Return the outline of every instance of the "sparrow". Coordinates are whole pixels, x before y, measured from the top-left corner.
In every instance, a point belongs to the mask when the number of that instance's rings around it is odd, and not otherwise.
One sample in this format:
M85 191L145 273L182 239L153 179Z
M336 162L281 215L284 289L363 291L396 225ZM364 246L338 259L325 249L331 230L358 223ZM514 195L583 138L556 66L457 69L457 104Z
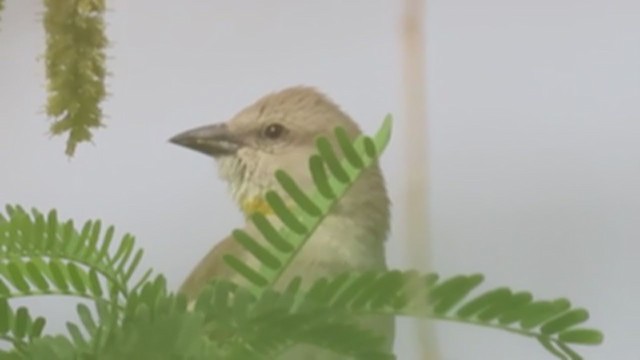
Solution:
M311 194L316 190L308 164L309 158L316 153L315 140L322 135L335 142L334 129L339 126L345 129L351 139L361 134L359 126L327 96L312 87L297 86L284 89L264 96L240 111L228 121L199 127L183 132L171 138L171 142L215 158L220 176L228 185L231 196L245 216L244 230L257 239L262 237L249 218L254 213L258 212L275 221L272 210L263 197L268 190L276 191L286 199L286 195L273 175L279 168L290 175L302 189ZM370 166L335 205L274 285L275 290L283 290L294 277L300 277L302 289L310 286L317 279L336 275L345 271L386 270L385 243L388 236L390 224L390 204L380 166L376 163ZM223 261L223 256L229 254L249 264L258 263L231 235L216 243L186 278L179 291L193 300L205 285L213 279L224 279L241 284L244 279ZM308 345L297 345L282 355L281 359L345 359L336 354ZM393 317L365 318L362 325L388 340L387 350L391 348L395 328Z

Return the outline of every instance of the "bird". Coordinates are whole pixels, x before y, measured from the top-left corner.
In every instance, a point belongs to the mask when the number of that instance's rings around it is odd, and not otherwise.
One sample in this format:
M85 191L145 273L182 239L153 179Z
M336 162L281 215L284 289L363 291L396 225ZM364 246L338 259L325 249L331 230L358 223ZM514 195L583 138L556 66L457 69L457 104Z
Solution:
M171 138L170 142L204 154L215 159L221 179L228 184L230 194L245 217L244 230L256 238L261 236L249 218L255 211L270 217L273 213L263 196L271 189L286 197L273 174L280 169L288 173L302 189L309 193L314 190L313 178L308 166L308 159L316 153L315 139L322 135L335 142L333 130L339 126L345 129L351 140L361 134L361 128L334 101L314 87L294 86L270 93L256 100L225 122L202 126L182 132ZM275 284L275 290L282 290L296 277L301 278L301 288L306 288L319 278L332 276L347 271L386 270L387 266L385 256L385 246L390 226L390 203L381 169L377 162L366 169L362 175L333 207ZM232 255L248 263L256 263L251 254L230 236L215 244L188 276L178 291L193 300L205 285L214 279L223 279L242 284L242 278L222 260L224 255ZM395 329L393 317L377 317L364 321L364 326L386 339L385 348L391 350ZM281 359L340 359L344 358L310 346L300 345L283 355Z

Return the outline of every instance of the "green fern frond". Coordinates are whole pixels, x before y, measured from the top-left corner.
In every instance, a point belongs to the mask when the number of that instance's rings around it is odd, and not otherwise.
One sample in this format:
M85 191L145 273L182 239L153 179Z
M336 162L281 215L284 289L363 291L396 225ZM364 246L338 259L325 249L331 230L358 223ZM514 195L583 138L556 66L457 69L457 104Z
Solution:
M25 348L28 342L40 337L44 328L46 322L43 317L39 317L33 318L26 307L20 307L14 312L6 298L0 297L0 339L10 342L15 349L19 351Z
M205 328L205 316L201 312L188 310L186 298L182 295L176 295L168 292L165 278L159 275L154 281L149 281L132 293L128 300L122 319L118 326L112 329L111 334L99 353L101 359L158 358L195 359L222 358L216 342L209 339L208 333ZM208 312L218 312L212 308Z
M219 348L225 355L224 359L274 359L295 345L304 344L324 348L330 351L357 359L392 359L393 355L377 349L384 343L383 339L353 324L341 311L336 312L330 307L314 307L296 308L296 296L301 295L292 289L282 294L268 289L257 298L246 289L225 281L218 280L210 284L199 294L193 311L203 314L209 338L218 343Z
M484 281L481 275L461 275L440 281L436 274L418 275L413 272L403 272L397 271L363 273L346 273L331 279L320 279L310 288L307 298L298 302L297 307L309 306L306 302L311 299L315 306L324 306L334 309L342 309L347 313L363 315L387 315L421 317L469 324L497 329L535 338L548 350L561 359L580 359L579 355L568 344L596 345L604 341L601 331L581 327L589 318L588 312L581 308L572 308L568 299L546 300L535 300L529 292L515 292L505 287L489 290L474 296L469 295ZM416 281L429 289L429 299L415 294L412 290Z
M86 304L77 305L80 324L68 323L67 328L70 338L49 337L41 342L31 341L28 345L37 353L56 352L65 358L70 347L81 354L94 352L103 347L111 330L119 326L121 308L130 294L135 293L138 285L131 287L130 282L140 262L143 252L136 248L134 238L126 234L116 249L111 248L115 230L110 226L104 232L100 221L86 221L80 230L76 229L72 221L59 221L56 211L50 211L46 216L36 210L29 213L19 206L6 206L6 215L0 213L0 300L26 296L53 295L65 295L86 298L94 301L99 318L95 320ZM150 270L143 275L138 284L142 284L150 274Z
M114 255L111 255L111 244L114 234L114 227L109 227L103 235L101 221L87 221L79 232L71 221L59 221L56 212L52 211L46 216L34 209L30 214L21 207L6 206L7 217L0 213L0 296L10 298L14 297L53 294L74 295L92 299L103 298L114 288L120 296L126 296L130 292L129 281L136 270L143 254L143 249L135 249L135 239L128 234L124 236Z
M310 159L309 166L317 191L310 195L305 193L286 172L279 170L275 173L275 178L295 204L291 209L276 191L267 192L265 199L284 226L278 230L263 214L256 213L251 216L252 221L266 241L264 245L242 230L234 230L234 239L257 259L260 264L256 269L231 255L223 257L226 263L248 281L254 294L259 293L276 282L285 269L339 199L357 180L364 170L376 162L378 157L385 149L390 139L392 120L389 114L373 139L362 135L352 142L343 128L335 129L335 136L344 158L340 161L329 140L324 137L318 138L316 144L318 153Z
M14 359L19 360L27 359L32 360L65 360L82 358L72 342L68 338L61 335L54 336L45 336L36 339L31 342L25 347L23 352L18 353L14 351L10 354Z

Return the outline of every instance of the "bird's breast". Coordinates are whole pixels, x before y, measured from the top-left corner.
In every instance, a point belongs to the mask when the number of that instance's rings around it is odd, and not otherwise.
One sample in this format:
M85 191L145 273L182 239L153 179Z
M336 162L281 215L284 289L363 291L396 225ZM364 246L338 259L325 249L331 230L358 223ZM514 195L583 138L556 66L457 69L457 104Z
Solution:
M278 287L285 286L296 276L300 276L303 282L303 286L308 285L319 278L332 275L351 270L361 271L386 268L384 253L384 234L373 234L354 220L330 214L307 241L280 279Z

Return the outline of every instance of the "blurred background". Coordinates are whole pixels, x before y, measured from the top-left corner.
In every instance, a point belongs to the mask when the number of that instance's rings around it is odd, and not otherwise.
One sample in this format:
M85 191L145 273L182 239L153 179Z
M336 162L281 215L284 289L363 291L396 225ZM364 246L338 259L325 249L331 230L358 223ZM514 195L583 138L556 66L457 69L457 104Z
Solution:
M425 15L429 178L430 267L445 275L479 272L486 274L485 288L506 285L545 298L566 297L591 311L590 325L605 331L605 344L597 347L576 347L588 359L638 359L640 276L639 260L640 164L640 3L632 0L484 0L429 1ZM0 204L15 203L44 210L56 207L63 218L98 218L134 235L147 252L143 264L167 275L171 287L177 286L206 251L242 221L210 159L169 144L168 137L198 125L226 120L263 94L296 84L313 85L329 95L369 133L375 131L386 113L395 114L395 134L382 162L394 204L394 229L387 245L392 267L408 268L403 232L405 175L416 165L405 153L402 23L404 2L379 0L343 1L207 1L109 0L107 22L110 96L104 105L107 127L97 132L93 145L81 145L72 160L64 155L64 138L49 139L45 105L44 43L41 0L7 0L0 19ZM440 323L436 325L441 359L545 359L551 356L534 340L492 330ZM59 332L75 312L72 300L47 298L28 300L53 319L50 330ZM396 346L398 359L417 359L418 340L412 326L401 320Z

